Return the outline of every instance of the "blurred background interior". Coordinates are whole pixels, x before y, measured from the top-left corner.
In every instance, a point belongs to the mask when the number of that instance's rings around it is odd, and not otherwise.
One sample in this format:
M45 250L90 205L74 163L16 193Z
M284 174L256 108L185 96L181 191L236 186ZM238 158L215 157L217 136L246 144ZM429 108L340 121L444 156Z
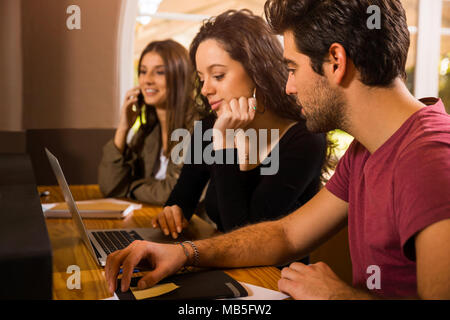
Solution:
M248 8L258 15L263 15L264 0L94 0L79 0L75 3L81 8L81 30L67 30L66 21L70 15L65 11L74 2L66 0L0 0L0 153L27 152L31 154L34 166L43 170L37 170L37 180L39 184L50 184L54 182L43 154L43 146L47 146L60 156L67 169L69 182L74 184L97 183L96 162L100 159L101 145L112 136L118 121L119 111L125 92L136 83L136 65L141 51L150 41L171 38L188 47L204 19L230 9ZM411 37L411 45L407 63L408 87L416 97L441 96L450 113L450 0L402 0L406 10ZM340 158L353 138L340 131L330 133L339 146L335 157Z
M65 10L75 2L66 0L0 0L0 153L30 153L35 171L37 183L41 185L52 185L56 184L42 148L47 147L59 157L69 184L97 184L97 166L100 160L102 146L112 137L119 118L119 111L125 92L136 83L136 65L141 51L150 41L172 38L188 48L203 20L229 9L247 8L262 16L264 0L75 0L81 11L81 30L68 30L65 23L69 16ZM450 113L450 0L401 0L406 10L411 38L411 45L407 63L408 87L416 97L441 96ZM341 233L337 246L332 243L325 249L329 259L339 261L342 257L342 246L345 242L346 233ZM340 144L336 157L341 157L353 138L339 130L329 134ZM333 269L346 280L350 281L349 264L337 263ZM319 250L312 260L322 258Z

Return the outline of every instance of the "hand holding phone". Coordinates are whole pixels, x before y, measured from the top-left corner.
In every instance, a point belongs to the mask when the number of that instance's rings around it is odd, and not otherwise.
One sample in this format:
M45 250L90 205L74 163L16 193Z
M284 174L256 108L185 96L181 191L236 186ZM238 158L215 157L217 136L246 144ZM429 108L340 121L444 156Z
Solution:
M139 95L141 95L141 91L139 86L133 88L126 93L125 100L122 106L121 115L119 123L119 127L125 130L129 130L133 125L136 119L140 112Z

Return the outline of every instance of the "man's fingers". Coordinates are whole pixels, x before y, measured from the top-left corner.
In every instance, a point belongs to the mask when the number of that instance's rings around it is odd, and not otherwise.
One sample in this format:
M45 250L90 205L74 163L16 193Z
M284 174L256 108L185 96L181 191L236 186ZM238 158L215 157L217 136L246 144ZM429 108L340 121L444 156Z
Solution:
M302 263L298 262L294 262L289 265L289 269L290 268L298 272L304 272L308 266Z
M309 265L310 267L314 266L316 268L324 270L330 270L331 272L331 268L325 263L321 261L318 262L314 264Z
M145 289L153 286L167 276L163 271L162 273L162 268L157 267L155 270L148 272L139 280L138 284L138 288L141 289Z
M281 278L278 282L278 287L279 291L288 295L292 296L293 289L295 285L295 282L289 279L283 278Z
M105 276L108 286L110 293L114 293L116 289L117 279L123 259L126 257L127 253L126 249L118 251L117 251L108 255L105 268Z
M281 277L285 279L297 281L301 277L301 273L289 267L286 267L282 269L281 273Z
M126 292L129 288L130 283L134 268L138 265L142 258L144 253L143 249L137 249L139 250L134 250L129 253L123 263L123 267L121 285L121 290L122 292Z

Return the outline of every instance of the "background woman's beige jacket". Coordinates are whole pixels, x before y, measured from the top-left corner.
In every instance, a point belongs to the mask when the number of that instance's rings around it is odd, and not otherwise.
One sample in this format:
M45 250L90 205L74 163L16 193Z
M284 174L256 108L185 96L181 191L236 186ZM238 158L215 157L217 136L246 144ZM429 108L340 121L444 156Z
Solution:
M99 169L99 177L98 179L101 191L107 197L125 197L156 205L164 205L176 183L181 171L182 165L176 165L169 159L165 180L158 180L153 177L155 172L159 167L160 163L161 137L160 126L158 122L144 140L143 144L139 150L137 151L127 146L123 154L121 154L111 139L103 148L103 154ZM134 147L144 133L140 129L134 136L130 144Z

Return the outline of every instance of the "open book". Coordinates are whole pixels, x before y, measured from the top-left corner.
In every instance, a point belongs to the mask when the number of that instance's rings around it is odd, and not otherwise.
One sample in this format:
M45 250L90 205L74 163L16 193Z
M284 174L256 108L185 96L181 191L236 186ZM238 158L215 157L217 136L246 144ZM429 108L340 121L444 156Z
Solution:
M124 218L130 214L135 210L141 209L143 205L112 198L105 198L105 199L78 201L76 203L79 211L82 218ZM57 203L42 204L43 213L46 218L71 218L71 215L65 202Z

